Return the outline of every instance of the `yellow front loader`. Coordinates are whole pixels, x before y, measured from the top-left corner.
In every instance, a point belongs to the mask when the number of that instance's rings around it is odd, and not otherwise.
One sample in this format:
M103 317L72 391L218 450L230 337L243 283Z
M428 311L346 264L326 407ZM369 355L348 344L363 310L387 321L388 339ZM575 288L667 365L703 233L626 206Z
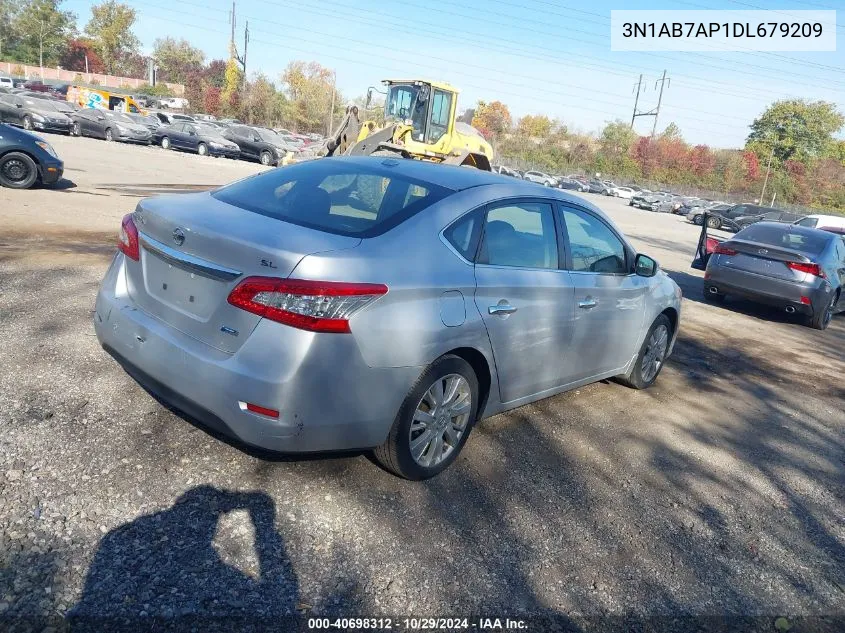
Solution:
M384 108L384 123L379 123L371 119L362 120L358 106L349 106L341 123L326 142L326 155L392 155L413 159L474 167L490 171L493 157L493 147L471 126L456 121L457 97L458 91L446 83L417 80L384 80L387 90Z

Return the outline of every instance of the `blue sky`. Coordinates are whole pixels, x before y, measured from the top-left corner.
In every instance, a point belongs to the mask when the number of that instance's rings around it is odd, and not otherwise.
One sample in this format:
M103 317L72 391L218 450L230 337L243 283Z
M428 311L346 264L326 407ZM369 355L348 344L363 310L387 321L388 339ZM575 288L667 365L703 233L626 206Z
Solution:
M237 41L242 42L244 26L249 19L251 38L248 59L249 73L260 71L275 81L289 61L314 60L336 71L339 91L351 99L387 77L425 77L447 81L460 88L459 109L470 107L478 100L506 102L514 117L540 113L563 120L570 129L595 132L612 119L630 120L638 76L643 72L646 91L640 96L640 110L648 110L658 102L655 82L665 68L672 82L665 90L658 131L674 120L688 141L718 147L742 146L751 120L775 99L795 97L833 101L845 113L845 52L805 53L650 53L610 52L610 9L771 9L778 20L790 21L790 10L838 9L836 29L839 41L845 41L845 0L714 0L674 1L482 0L472 3L455 0L237 0ZM131 0L138 14L135 31L147 52L157 37L183 37L204 51L209 59L227 56L231 0ZM77 13L82 28L90 16L91 1L69 0L62 6ZM652 118L638 118L635 128L642 133L651 132Z

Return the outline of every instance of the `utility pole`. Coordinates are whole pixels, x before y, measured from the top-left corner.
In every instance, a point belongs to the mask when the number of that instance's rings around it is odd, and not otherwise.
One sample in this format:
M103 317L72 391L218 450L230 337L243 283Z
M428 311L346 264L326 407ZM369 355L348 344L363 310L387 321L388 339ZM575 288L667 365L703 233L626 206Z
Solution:
M336 84L336 69L333 73L331 104L328 117L327 128L327 137L331 135L332 131L333 112L335 106Z
M662 96L665 84L667 80L666 73L664 69L662 78L657 81L661 82L658 102L654 115L654 120L652 133L652 137L655 135L657 126L660 109L662 102ZM657 84L655 81L655 88Z
M633 129L635 119L637 115L637 111L638 101L641 89L642 83L642 79L643 75L640 73L639 79L636 86L636 94L634 108L632 117L631 122L631 129Z
M247 53L249 38L249 24L247 20L245 27L244 36L244 42L243 55L240 59L241 64L243 69L243 85L246 86L247 76Z
M764 196L768 180L770 173L771 164L773 156L775 146L775 142L773 141L770 153L768 160L766 173L760 198L760 204L763 205L765 204L764 200Z
M40 44L39 60L40 66L41 78L42 82L44 78L43 57L43 50L44 28L44 23L43 18L40 22L40 36L39 40Z
M642 75L640 75L640 80L637 85L637 95L635 101L634 112L632 118L631 128L633 128L634 122L637 117L647 116L654 117L652 133L652 138L655 134L660 110L662 103L662 97L664 88L667 82L671 83L671 79L666 76L666 70L664 70L661 78L655 81L655 90L659 82L660 88L657 106L649 111L641 112L637 111L637 106L642 80Z
M230 43L230 57L236 56L235 47L236 12L236 8L234 0L233 0L232 4L232 8L229 17L229 22L231 26Z

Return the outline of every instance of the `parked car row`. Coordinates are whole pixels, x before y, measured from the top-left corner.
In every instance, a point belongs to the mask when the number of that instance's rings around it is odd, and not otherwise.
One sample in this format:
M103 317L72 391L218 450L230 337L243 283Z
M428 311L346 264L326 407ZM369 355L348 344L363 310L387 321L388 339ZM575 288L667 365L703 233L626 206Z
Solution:
M757 222L764 221L787 223L793 223L802 219L802 214L746 203L731 205L720 203L702 207L693 207L687 214L687 220L696 225L702 225L705 211L707 212L707 227L713 229L721 229L733 232L737 232L748 226Z
M315 155L323 138L318 135L298 135L287 130L278 131L267 128L245 125L233 119L219 121L208 115L193 116L181 113L158 111L132 113L94 108L81 108L72 103L49 98L43 93L16 89L6 90L0 87L0 121L29 130L59 133L147 145L157 144L163 148L191 152L204 156L239 158L258 161L264 165L279 165L287 158L296 156L305 157Z

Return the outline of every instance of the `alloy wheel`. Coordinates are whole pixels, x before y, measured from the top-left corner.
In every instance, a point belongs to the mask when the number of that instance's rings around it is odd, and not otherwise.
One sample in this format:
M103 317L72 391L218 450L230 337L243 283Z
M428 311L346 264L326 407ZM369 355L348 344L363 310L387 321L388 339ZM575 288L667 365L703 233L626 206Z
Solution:
M467 379L459 374L449 374L435 381L425 393L415 409L409 432L410 451L414 460L421 466L430 468L438 465L455 451L468 427L470 414L472 410L472 392Z
M644 382L649 383L655 378L663 363L668 346L668 330L666 326L662 324L653 330L646 345L646 349L641 362L641 375Z

